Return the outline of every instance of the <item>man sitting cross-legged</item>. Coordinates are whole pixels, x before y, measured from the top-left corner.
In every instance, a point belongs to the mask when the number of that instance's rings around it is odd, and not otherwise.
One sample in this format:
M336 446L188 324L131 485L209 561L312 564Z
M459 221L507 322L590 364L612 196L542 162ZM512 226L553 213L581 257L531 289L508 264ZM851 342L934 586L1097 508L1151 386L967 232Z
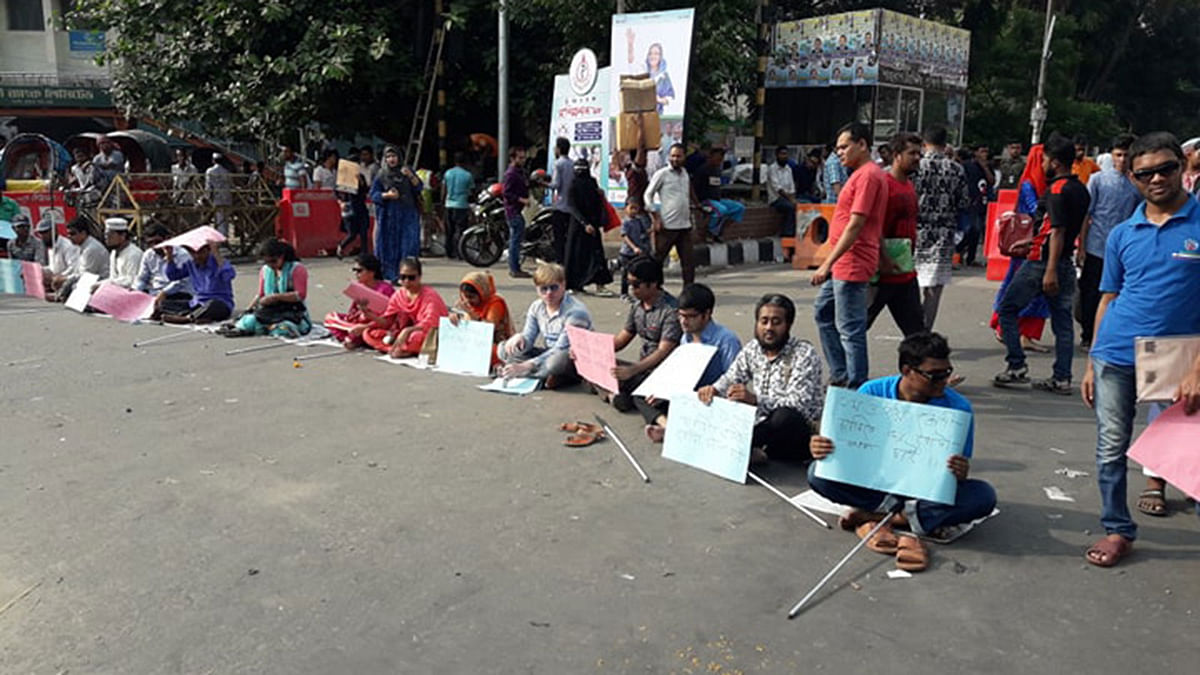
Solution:
M698 389L698 398L708 405L716 395L757 407L756 422L753 432L751 463L758 463L766 459L803 461L809 459L809 438L820 418L825 389L821 359L812 343L789 335L795 316L795 306L788 297L778 294L766 294L758 302L755 309L755 339L744 346L728 370L712 385Z
M701 387L713 384L732 364L741 349L741 341L733 331L713 320L715 301L714 293L705 284L692 284L683 290L678 299L678 319L683 332L683 344L696 343L715 346L717 350L708 363L696 386ZM634 396L633 402L646 421L645 433L652 442L662 442L665 434L669 401L650 397Z
M618 383L619 391L610 393L596 386L596 391L609 400L618 411L627 412L634 409L632 393L679 344L682 332L677 315L678 301L662 288L663 275L660 263L652 258L644 256L632 260L625 271L634 301L629 309L624 326L613 338L614 351L619 352L640 336L643 340L638 360L632 363L618 361L612 372Z
M947 468L958 480L955 503L948 505L913 499L905 500L902 508L867 544L873 551L897 555L897 567L910 571L923 571L928 563L928 551L917 536L898 536L893 527L906 527L915 535L932 534L941 529L967 523L990 514L996 503L996 493L990 484L976 479L967 479L973 446L973 414L971 405L962 395L946 387L953 370L949 359L950 349L944 337L937 333L921 332L906 337L899 347L900 374L868 381L859 388L859 392L880 397L960 410L972 415L972 421L961 453L948 458ZM890 497L885 492L820 478L815 475L817 464L835 451L833 440L818 435L811 438L810 447L814 461L808 471L808 481L814 491L835 502L855 508L838 522L844 529L855 530L861 538L884 517Z
M567 295L565 270L561 265L541 262L533 274L532 279L538 295L528 309L523 329L497 346L497 358L505 364L501 371L504 378L527 377L541 379L548 390L578 382L578 376L569 352L570 344L566 327L571 326L590 330L593 322L586 306L573 295ZM540 336L544 346L536 345Z

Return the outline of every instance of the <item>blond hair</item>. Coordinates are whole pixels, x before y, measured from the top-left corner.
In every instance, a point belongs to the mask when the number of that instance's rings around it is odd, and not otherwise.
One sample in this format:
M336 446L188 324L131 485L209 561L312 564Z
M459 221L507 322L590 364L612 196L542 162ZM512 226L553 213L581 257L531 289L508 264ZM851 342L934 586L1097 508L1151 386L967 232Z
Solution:
M560 264L543 262L539 264L533 274L533 283L538 286L546 285L554 282L565 283L565 270Z

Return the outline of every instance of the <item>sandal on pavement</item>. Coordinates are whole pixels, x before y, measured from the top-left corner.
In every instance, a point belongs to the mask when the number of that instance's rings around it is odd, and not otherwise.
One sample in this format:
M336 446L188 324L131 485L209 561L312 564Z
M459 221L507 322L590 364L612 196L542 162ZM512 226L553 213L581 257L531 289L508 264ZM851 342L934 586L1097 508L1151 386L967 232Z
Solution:
M1165 498L1165 491L1161 489L1145 489L1140 493L1136 507L1138 511L1144 514L1157 517L1164 517L1168 515L1167 504Z
M897 568L909 572L919 572L927 569L929 560L929 551L925 544L916 536L899 536L896 554Z
M1095 543L1086 552L1085 557L1088 562L1099 567L1113 567L1123 558L1132 552L1132 541L1122 536L1115 540L1106 536Z
M603 437L602 433L598 434L590 433L577 433L567 437L564 441L565 446L578 448L590 446L595 443Z
M897 554L899 538L889 525L885 525L866 542L866 547L873 551L887 555ZM864 539L877 524L873 522L864 522L856 528L855 533L860 539Z
M588 423L581 421L565 422L560 425L559 430L572 433L602 434L603 431L601 425Z

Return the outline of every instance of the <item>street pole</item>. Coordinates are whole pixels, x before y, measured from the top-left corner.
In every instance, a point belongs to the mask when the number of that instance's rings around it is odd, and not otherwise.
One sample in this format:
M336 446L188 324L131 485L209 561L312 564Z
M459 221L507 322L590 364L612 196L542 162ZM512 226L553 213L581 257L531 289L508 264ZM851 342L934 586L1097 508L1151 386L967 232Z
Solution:
M755 99L754 149L752 155L752 181L751 200L755 202L760 198L761 182L760 170L762 159L762 147L765 119L765 82L769 48L769 23L765 20L770 0L759 0L756 15L757 49L757 77Z
M617 0L617 14L625 14L625 4L624 0Z
M1044 88L1047 68L1051 55L1050 49L1055 22L1055 17L1053 13L1053 0L1047 0L1046 14L1044 24L1044 31L1036 99L1030 113L1030 122L1032 129L1031 144L1040 143L1044 123L1047 117L1047 107L1044 95Z
M498 35L498 132L497 137L498 143L497 176L502 177L505 171L509 144L508 78L508 22L505 4L505 0L499 0Z

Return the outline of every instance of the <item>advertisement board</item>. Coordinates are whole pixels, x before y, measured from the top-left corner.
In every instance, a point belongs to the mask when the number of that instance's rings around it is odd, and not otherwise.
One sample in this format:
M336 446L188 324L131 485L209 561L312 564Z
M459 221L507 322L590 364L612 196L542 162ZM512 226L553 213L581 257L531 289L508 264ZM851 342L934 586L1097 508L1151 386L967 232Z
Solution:
M647 172L652 173L665 164L669 145L682 140L689 74L694 16L694 8L676 10L612 15L609 117L608 139L615 137L616 117L620 109L618 99L620 76L648 74L655 83L660 121L660 149L647 154ZM623 204L627 195L623 167L630 161L627 152L612 152L606 163L604 180L599 182L613 204Z
M796 87L817 87L876 84L879 80L878 23L879 10L864 10L778 23L774 28L772 53L768 60L765 86L773 88Z
M609 167L610 130L609 121L610 89L609 67L596 69L594 77L583 77L577 60L572 74L563 74L555 76L548 143L549 153L547 170L552 176L554 159L553 150L557 138L565 136L571 143L570 159L586 158L589 162L591 173L601 187L605 188Z

